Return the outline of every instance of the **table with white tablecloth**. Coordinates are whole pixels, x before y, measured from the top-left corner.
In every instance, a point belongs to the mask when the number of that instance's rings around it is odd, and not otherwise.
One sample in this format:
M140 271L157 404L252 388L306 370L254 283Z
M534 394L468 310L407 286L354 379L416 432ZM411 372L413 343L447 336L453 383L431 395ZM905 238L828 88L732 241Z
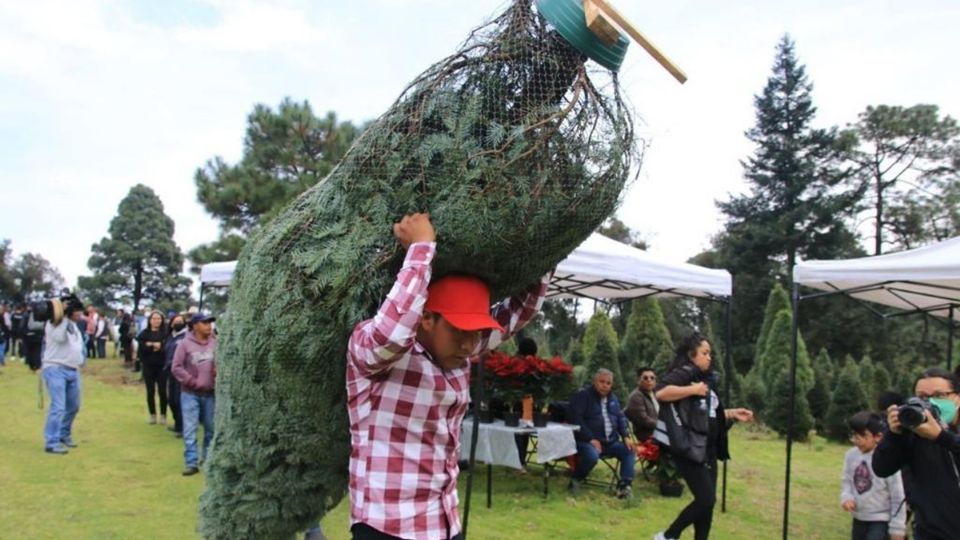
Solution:
M534 453L537 463L544 465L545 493L550 470L550 464L555 460L576 454L576 444L574 433L580 426L550 422L544 427L535 427L528 423L522 421L518 427L506 426L502 420L496 420L491 423L479 423L475 461L487 464L487 507L491 505L492 483L491 479L492 465L501 465L517 469L523 469L516 440L516 435L529 435L534 442ZM473 418L465 418L462 423L461 448L460 456L463 461L469 459L473 433Z

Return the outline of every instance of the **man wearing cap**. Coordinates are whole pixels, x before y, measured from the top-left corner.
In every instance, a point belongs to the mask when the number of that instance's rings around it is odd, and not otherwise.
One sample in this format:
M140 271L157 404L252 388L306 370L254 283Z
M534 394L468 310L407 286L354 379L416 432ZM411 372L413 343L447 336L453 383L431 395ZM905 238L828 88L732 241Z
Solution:
M198 473L197 430L198 424L203 421L204 439L201 462L205 459L214 433L215 386L216 374L215 356L217 343L211 324L216 319L207 313L194 313L189 322L190 330L174 351L171 372L181 386L181 413L183 420L183 432L185 468L182 474L188 476Z
M431 263L436 252L435 231L427 214L411 214L394 225L394 235L408 252L395 283L374 318L356 325L348 345L346 378L352 447L350 465L351 530L354 539L460 539L457 488L461 422L469 404L469 359L496 346L524 325L538 312L547 288L546 278L531 286L521 295L506 300L490 311L489 289L479 278L450 274L431 283Z

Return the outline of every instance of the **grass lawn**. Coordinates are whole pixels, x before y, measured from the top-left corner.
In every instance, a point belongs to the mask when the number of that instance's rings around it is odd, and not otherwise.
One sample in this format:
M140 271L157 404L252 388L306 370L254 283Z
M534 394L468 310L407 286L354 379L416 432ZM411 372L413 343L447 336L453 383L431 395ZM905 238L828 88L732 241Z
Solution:
M91 360L83 372L82 405L73 430L79 447L65 456L44 454L42 432L46 411L38 408L38 378L18 361L8 358L0 377L0 538L34 539L53 538L90 539L196 539L196 503L203 486L203 476L181 477L183 443L161 426L148 425L143 386L114 359ZM477 467L468 533L471 539L543 538L548 539L649 539L657 531L664 529L690 498L666 499L657 495L655 486L638 478L634 502L617 501L598 488L589 488L578 500L566 496L566 478L552 478L550 497L544 500L539 469L531 468L530 475L499 467L493 470L493 508L485 508L486 467ZM732 431L732 457L729 468L727 513L715 513L712 539L780 539L783 499L784 442L764 432L739 426ZM819 441L795 445L791 505L791 537L799 539L837 539L849 537L849 518L838 508L839 480L845 446ZM346 500L322 520L323 528L329 539L347 539L348 507ZM460 480L461 512L465 500L466 472Z

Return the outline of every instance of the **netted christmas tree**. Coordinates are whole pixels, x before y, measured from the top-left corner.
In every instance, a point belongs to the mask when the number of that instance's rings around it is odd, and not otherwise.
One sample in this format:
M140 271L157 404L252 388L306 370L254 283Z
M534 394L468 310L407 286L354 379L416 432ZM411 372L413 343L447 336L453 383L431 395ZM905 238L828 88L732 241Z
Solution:
M502 15L475 30L457 52L431 67L413 81L389 110L367 129L328 177L296 199L251 238L240 259L232 286L219 350L215 441L206 467L207 487L201 498L199 530L207 538L287 538L340 502L347 490L350 438L345 401L345 351L350 332L357 323L372 316L391 285L404 255L391 233L392 224L406 213L428 211L436 228L438 249L433 265L434 277L454 272L470 273L487 281L496 299L518 292L554 267L614 211L620 192L639 161L629 111L621 97L616 74L588 62L533 9L529 0L516 0Z

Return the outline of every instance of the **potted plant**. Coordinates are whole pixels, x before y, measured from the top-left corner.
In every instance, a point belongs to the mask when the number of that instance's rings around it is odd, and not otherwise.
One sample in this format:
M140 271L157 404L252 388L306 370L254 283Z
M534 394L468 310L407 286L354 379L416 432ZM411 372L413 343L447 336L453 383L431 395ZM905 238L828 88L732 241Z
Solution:
M651 438L637 444L637 457L645 469L652 468L662 496L669 497L681 497L683 490L683 485L672 457L669 453L661 451L660 445Z
M520 403L527 394L533 398L534 425L541 427L546 424L547 416L543 413L551 399L555 399L560 393L569 390L573 367L557 356L549 360L532 355L520 356L512 356L499 351L493 351L486 357L485 364L487 373L484 388L488 395L493 396L504 404L504 419L507 424L515 426L519 420Z

